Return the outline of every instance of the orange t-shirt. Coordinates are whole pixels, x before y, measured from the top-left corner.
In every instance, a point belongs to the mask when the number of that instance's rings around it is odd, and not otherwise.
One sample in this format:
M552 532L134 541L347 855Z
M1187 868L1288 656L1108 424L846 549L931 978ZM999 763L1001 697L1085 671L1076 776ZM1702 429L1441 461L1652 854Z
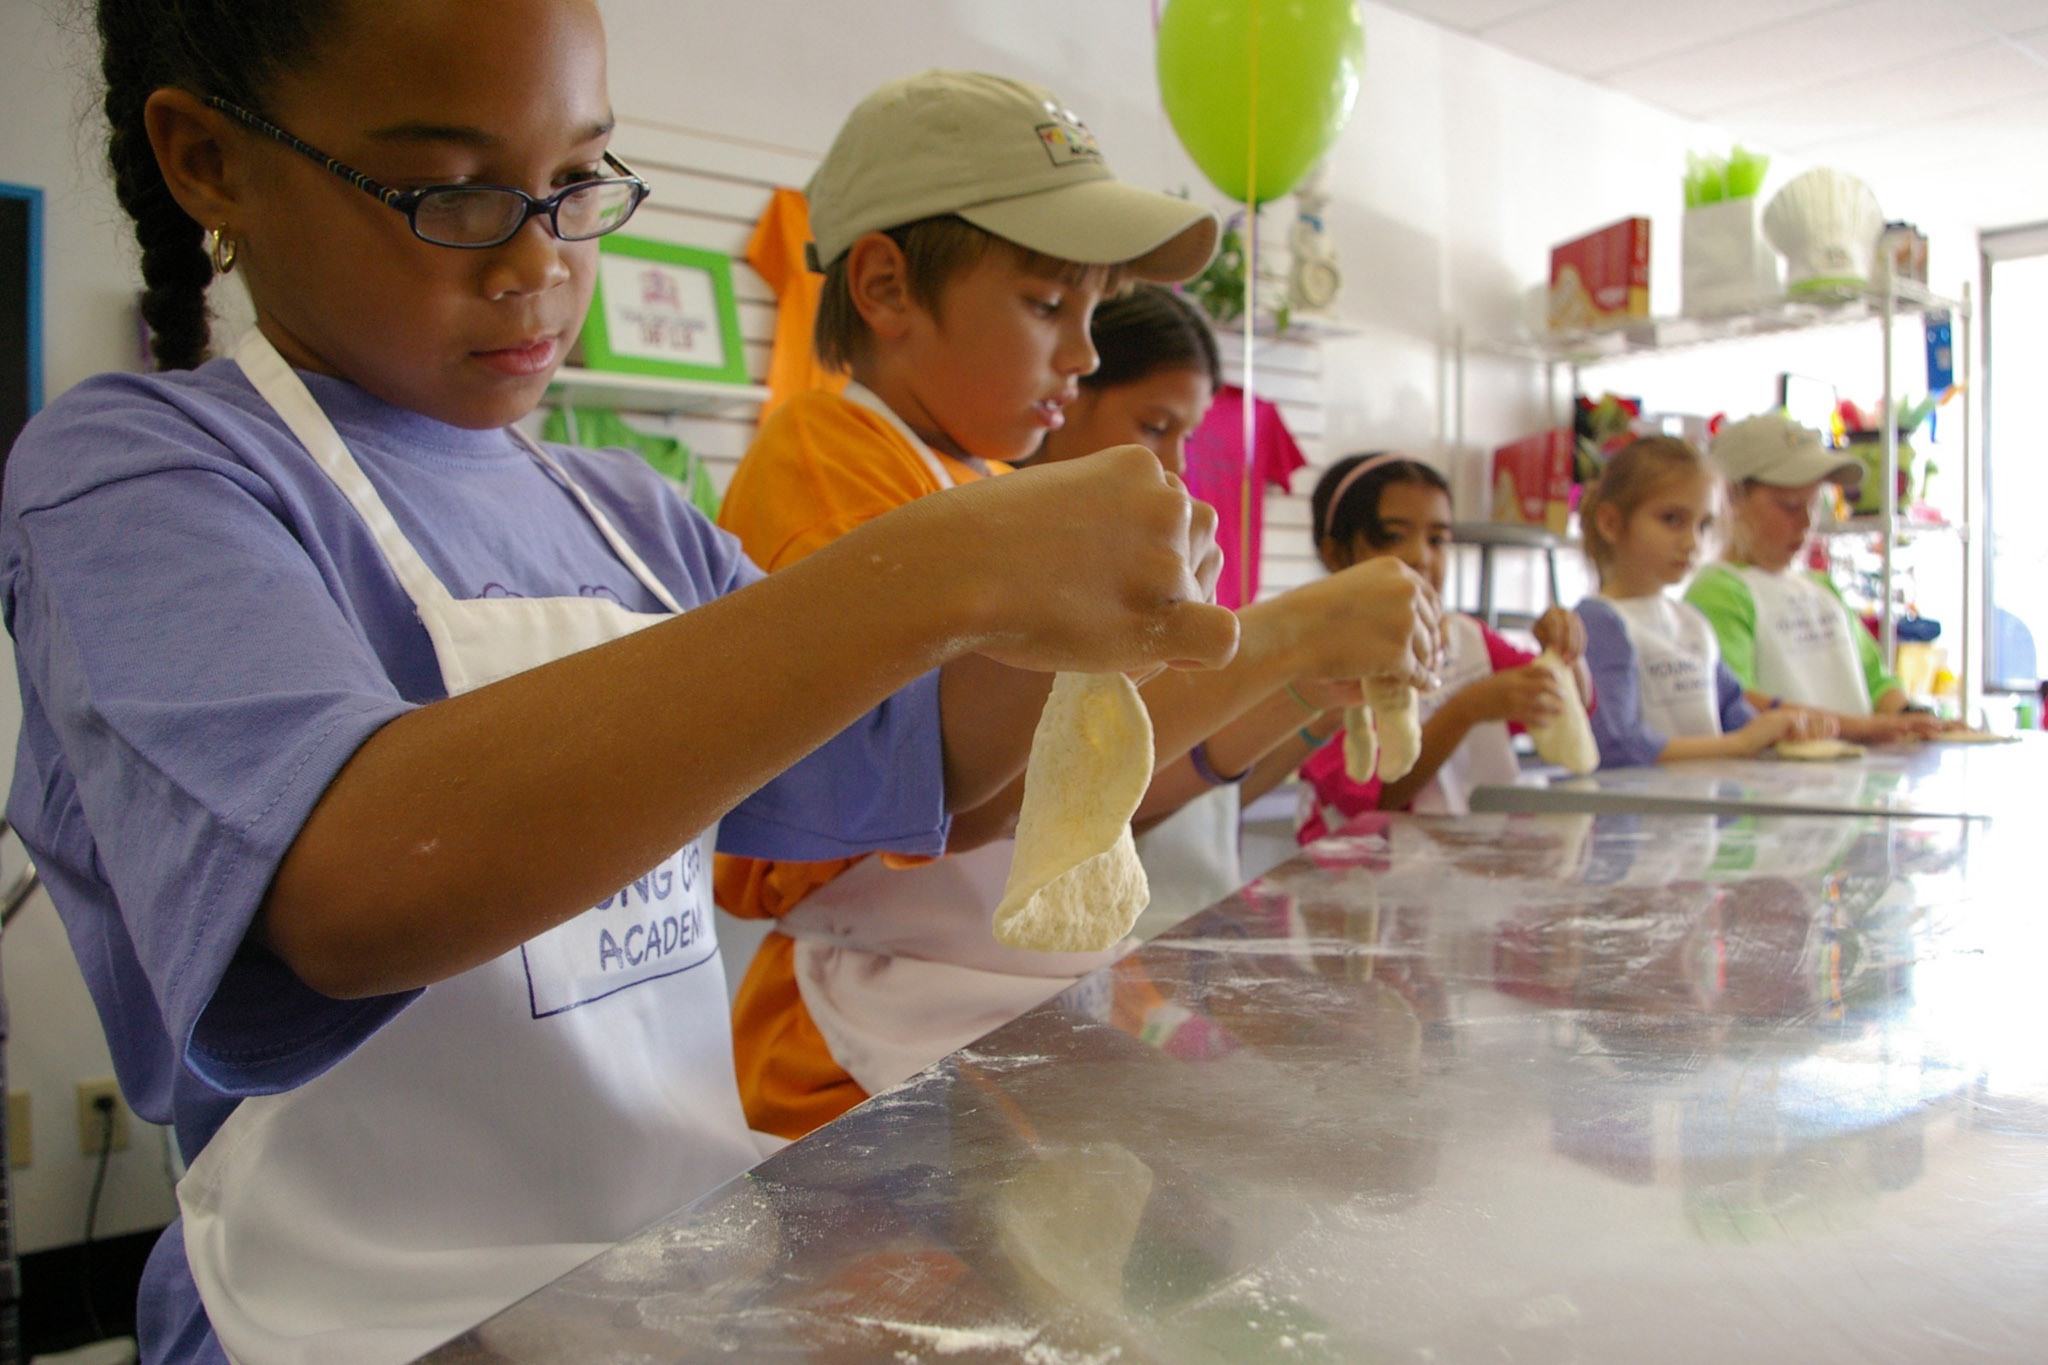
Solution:
M943 487L925 457L929 452L955 484L981 479L983 471L969 463L922 450L888 417L850 396L814 391L793 395L766 423L734 474L717 518L758 566L771 572L796 562L876 517ZM735 996L733 1020L737 1071L744 1108L752 1127L794 1139L861 1103L867 1096L830 1054L801 1000L794 971L794 941L773 933L762 944ZM715 893L719 906L743 918L778 918L857 861L777 862L720 855L716 860ZM989 461L988 473L1009 473L1009 466Z

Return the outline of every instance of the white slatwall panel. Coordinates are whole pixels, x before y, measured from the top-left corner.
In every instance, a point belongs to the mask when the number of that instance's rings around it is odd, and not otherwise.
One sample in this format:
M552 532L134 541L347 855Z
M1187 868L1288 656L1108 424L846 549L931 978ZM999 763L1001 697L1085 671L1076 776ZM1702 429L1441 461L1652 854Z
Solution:
M654 192L627 229L632 235L719 251L730 257L748 373L753 382L766 382L776 314L776 295L743 258L755 225L777 185L803 186L818 158L802 152L621 117L614 139L614 151L649 182ZM755 431L754 417L743 414L726 417L633 416L634 425L675 435L706 463L722 493Z
M819 160L807 152L621 117L613 150L651 184L654 194L637 213L629 230L634 235L718 251L731 257L749 378L765 381L776 315L775 294L744 260L747 243L774 187L804 185ZM1274 403L1311 466L1294 474L1292 493L1267 490L1261 596L1268 597L1321 576L1310 528L1309 494L1321 469L1334 455L1323 448L1324 402L1320 346L1310 340L1260 338L1256 345L1254 382L1258 395ZM707 464L722 494L755 432L753 417L664 417L634 416L634 424L675 435ZM1228 381L1241 383L1242 339L1229 334L1221 337Z
M1312 340L1260 338L1255 343L1253 380L1257 396L1274 403L1310 466L1294 473L1288 493L1270 487L1266 490L1259 595L1263 600L1320 577L1325 573L1316 557L1309 498L1322 468L1338 454L1325 450L1322 360L1320 346ZM1220 336L1227 382L1241 385L1243 369L1241 333Z

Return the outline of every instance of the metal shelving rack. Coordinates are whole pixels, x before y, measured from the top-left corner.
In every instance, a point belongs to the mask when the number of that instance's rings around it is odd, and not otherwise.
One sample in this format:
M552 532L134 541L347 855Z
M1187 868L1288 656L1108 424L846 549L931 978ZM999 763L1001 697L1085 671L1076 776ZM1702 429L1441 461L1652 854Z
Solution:
M1976 608L1971 583L1978 577L1972 556L1979 552L1967 530L1977 519L1982 476L1971 421L1972 303L1967 283L1960 298L1945 298L1914 282L1887 275L1870 287L1802 295L1756 310L1714 317L1671 317L1646 319L1596 331L1489 340L1468 345L1460 333L1454 344L1454 405L1461 435L1466 352L1500 356L1544 364L1547 407L1557 411L1557 377L1561 370L1569 377L1568 397L1581 393L1581 372L1587 368L1633 358L1661 357L1724 343L1833 328L1876 324L1881 331L1884 414L1896 412L1893 373L1896 321L1903 314L1949 313L1953 321L1956 383L1966 394L1960 418L1965 487L1957 538L1964 554L1964 598L1956 672L1966 714L1976 705L1978 689L1971 654L1981 632L1972 616ZM1898 451L1896 430L1887 421L1884 436L1883 512L1828 529L1839 534L1866 533L1880 535L1884 610L1879 613L1881 645L1887 663L1896 665L1897 641L1892 599L1895 579L1894 552L1902 535L1938 529L1902 522L1897 497Z

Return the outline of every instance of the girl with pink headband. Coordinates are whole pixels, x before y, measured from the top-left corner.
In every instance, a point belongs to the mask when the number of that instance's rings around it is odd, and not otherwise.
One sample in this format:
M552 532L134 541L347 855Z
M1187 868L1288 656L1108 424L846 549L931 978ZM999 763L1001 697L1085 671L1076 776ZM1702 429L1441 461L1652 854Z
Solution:
M1423 735L1422 753L1410 773L1391 783L1353 781L1344 771L1341 735L1309 757L1302 767L1304 806L1298 836L1304 844L1373 809L1409 809L1430 813L1465 814L1475 785L1514 782L1520 767L1510 739L1513 730L1550 719L1562 704L1547 670L1529 667L1536 658L1470 616L1446 612L1449 645L1440 688L1419 698ZM1349 456L1326 469L1313 493L1312 510L1319 558L1331 573L1375 557L1396 557L1442 591L1452 535L1449 488L1442 476L1427 464L1392 451ZM1535 638L1576 669L1582 696L1592 695L1582 660L1584 629L1574 612L1553 606L1535 622Z

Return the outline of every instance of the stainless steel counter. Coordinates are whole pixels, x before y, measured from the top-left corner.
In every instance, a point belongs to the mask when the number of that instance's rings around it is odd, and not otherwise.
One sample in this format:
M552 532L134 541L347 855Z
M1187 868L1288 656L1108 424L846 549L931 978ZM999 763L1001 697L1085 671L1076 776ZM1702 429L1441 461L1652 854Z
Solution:
M1493 812L1756 812L1979 818L2025 811L2048 790L2048 734L2029 732L2001 744L1924 743L1873 747L1857 758L1816 763L1773 758L1701 760L1597 771L1589 776L1558 779L1545 786L1488 786L1473 793L1473 808Z
M1379 817L1285 865L1233 898L504 1312L429 1357L436 1363L776 1360L977 1362L2041 1360L2048 1346L2048 921L2025 831L2004 823L1754 815Z

